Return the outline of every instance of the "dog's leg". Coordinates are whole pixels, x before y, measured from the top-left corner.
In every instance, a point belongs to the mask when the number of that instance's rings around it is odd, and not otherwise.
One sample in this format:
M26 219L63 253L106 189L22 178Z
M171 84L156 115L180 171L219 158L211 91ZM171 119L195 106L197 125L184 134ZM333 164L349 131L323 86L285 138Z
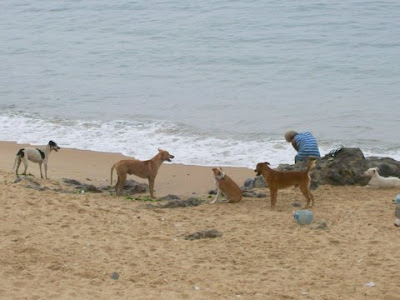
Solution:
M277 201L277 194L278 190L273 188L270 189L271 205L271 209L273 210L275 209L275 205Z
M309 195L311 199L311 204L312 202L311 206L314 207L314 198L310 190L309 191Z
M124 186L127 176L126 174L118 174L118 180L116 185L115 187L117 196L118 195L122 195Z
M46 181L48 179L47 172L47 162L44 162L45 177Z
M42 168L42 162L39 162L40 174L42 179L43 179Z
M306 185L301 185L299 186L302 193L305 197L307 201L305 208L308 208L310 206L310 202L312 201L312 205L313 207L314 203L313 197L310 191L308 186Z
M24 166L24 173L23 173L26 178L26 174L28 166L28 160L26 156L26 154L23 160Z
M217 193L213 201L210 202L210 204L215 204L219 198L221 192L219 188L217 188Z
M118 188L120 180L118 175L117 177L117 181L114 187L115 188L115 192L117 196L118 194Z
M21 160L18 156L16 159L17 160L16 165L16 176L19 177L18 172L21 162Z
M150 196L151 198L155 198L154 195L154 186L155 178L150 177L148 178L149 184Z

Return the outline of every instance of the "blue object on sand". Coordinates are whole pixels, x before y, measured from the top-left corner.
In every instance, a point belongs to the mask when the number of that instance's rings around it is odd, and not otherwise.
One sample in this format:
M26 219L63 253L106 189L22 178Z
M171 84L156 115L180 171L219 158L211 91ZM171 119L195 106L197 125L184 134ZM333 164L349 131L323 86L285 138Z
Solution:
M398 194L395 199L396 208L395 209L395 214L396 218L400 219L400 194Z
M299 210L294 212L294 219L298 222L303 225L312 223L314 219L314 215L312 211L306 210Z
M394 201L396 205L400 205L400 194L399 194L395 197Z

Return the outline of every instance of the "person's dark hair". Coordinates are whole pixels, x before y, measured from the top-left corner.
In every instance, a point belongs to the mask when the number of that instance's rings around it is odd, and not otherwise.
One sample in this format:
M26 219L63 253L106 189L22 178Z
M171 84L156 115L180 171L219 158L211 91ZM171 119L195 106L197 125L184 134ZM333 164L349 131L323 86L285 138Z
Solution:
M284 136L286 141L288 142L292 142L294 138L298 133L295 131L287 131Z

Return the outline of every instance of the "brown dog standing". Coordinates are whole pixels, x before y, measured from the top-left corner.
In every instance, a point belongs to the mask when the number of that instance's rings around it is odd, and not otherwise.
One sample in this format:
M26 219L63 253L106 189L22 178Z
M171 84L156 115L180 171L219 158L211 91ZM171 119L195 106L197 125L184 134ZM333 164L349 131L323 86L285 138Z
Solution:
M307 169L304 171L280 171L271 169L268 162L260 163L257 164L255 171L258 176L262 174L265 179L270 190L271 204L271 208L274 209L277 199L277 194L278 190L294 185L298 185L301 191L307 200L306 209L310 204L311 201L314 206L314 199L311 193L310 189L310 185L311 179L309 174L311 169L315 166L315 160L310 160Z
M214 204L219 198L221 191L226 198L227 198L229 203L236 203L241 201L242 199L242 192L239 187L230 177L226 175L222 168L213 168L212 170L214 174L217 190L217 194L214 199L214 200L209 203Z
M141 178L147 178L149 182L150 196L152 198L154 198L154 184L157 173L159 168L164 161L170 161L175 157L167 151L159 149L157 154L150 160L142 161L134 159L128 160L122 160L114 164L111 169L111 179L110 183L112 186L113 176L113 172L115 168L118 176L118 180L115 186L115 190L117 195L121 195L127 176L132 174L137 176Z

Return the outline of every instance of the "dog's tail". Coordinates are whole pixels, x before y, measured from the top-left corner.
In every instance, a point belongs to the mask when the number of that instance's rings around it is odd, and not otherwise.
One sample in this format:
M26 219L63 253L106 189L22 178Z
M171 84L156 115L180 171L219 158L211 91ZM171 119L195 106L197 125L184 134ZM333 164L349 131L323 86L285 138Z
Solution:
M23 158L25 154L24 151L24 149L20 149L16 155L13 167L12 166L12 170L13 172L16 168L19 160Z
M110 185L112 185L113 179L113 172L115 168L117 163L115 163L111 168L110 181Z
M316 162L316 159L310 159L306 172L309 173L311 169L315 166Z

